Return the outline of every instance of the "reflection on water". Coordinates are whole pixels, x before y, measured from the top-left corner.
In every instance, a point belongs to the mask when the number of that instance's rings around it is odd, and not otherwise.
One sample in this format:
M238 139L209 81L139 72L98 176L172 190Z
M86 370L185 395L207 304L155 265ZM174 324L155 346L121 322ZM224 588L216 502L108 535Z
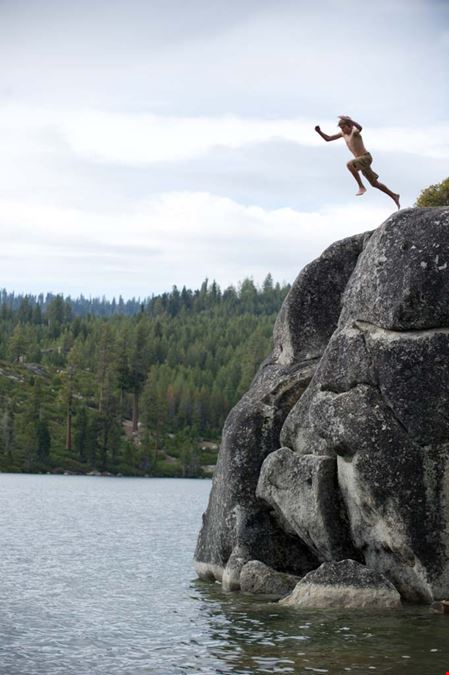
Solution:
M281 607L275 603L266 603L249 596L223 593L219 585L198 581L191 583L196 597L202 599L204 615L208 617L210 635L209 654L220 662L216 672L229 673L365 673L372 672L410 675L445 674L449 667L449 653L448 642L449 624L448 617L430 614L428 607L408 606L403 609L387 613L359 611L349 613L336 610L303 610Z
M386 614L361 612L300 611L239 594L225 594L219 585L197 581L192 568L193 549L210 488L210 481L46 476L0 475L0 675L142 675L286 673L386 673L410 675L444 675L449 669L449 616L432 615L427 608L416 607Z

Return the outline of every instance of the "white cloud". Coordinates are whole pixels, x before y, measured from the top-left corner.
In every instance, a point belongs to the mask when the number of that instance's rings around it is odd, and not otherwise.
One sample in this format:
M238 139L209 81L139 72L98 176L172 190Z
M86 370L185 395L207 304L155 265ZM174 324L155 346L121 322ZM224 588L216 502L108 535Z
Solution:
M145 293L183 283L194 285L207 275L229 284L250 273L259 278L270 270L279 278L293 279L299 268L325 245L343 235L377 225L391 208L389 198L374 190L363 201L353 198L354 185L343 164L348 153L342 141L326 145L312 130L316 123L329 133L336 129L335 113L352 113L364 126L364 139L383 181L403 195L404 204L410 204L425 185L444 179L449 155L449 126L447 114L447 25L439 2L423 0L385 0L365 5L349 0L343 12L339 0L324 0L319 4L273 0L172 2L135 0L114 2L114 12L106 2L81 0L82 8L54 0L39 0L39 4L0 2L0 203L0 252L4 282L15 288L67 289L72 292ZM347 199L352 207L336 208Z
M84 113L70 119L62 128L73 151L85 158L133 165L167 161L176 161L190 159L207 153L217 147L236 149L248 145L281 140L305 146L317 146L323 143L314 130L314 120L292 119L277 119L269 120L233 117L210 118L187 118L159 117L152 115L124 115L105 113ZM369 130L370 148L391 152L407 152L437 159L449 159L449 123L439 125L415 127L397 126ZM336 121L326 121L331 134L336 132Z
M303 120L276 120L248 119L231 116L217 118L195 117L186 118L160 117L152 115L124 115L93 112L73 117L64 126L64 132L69 143L74 152L88 158L127 164L148 164L154 162L187 160L207 153L216 147L224 147L234 149L250 144L267 142L271 140L286 140L306 145L317 145L319 140L314 132L311 123Z
M77 294L138 295L143 296L169 288L172 284L197 286L206 276L226 285L250 275L260 282L269 271L278 279L292 281L303 266L336 239L378 226L389 214L390 209L374 209L360 202L349 208L329 207L316 212L300 212L289 208L268 210L257 206L244 206L230 199L206 193L167 193L136 204L129 210L105 216L101 213L44 206L32 203L0 201L0 226L3 232L2 261L2 283L12 288L31 291L46 290L62 291Z
M447 104L447 78L444 18L435 0L380 0L362 5L354 0L323 0L319 3L293 2L289 0L250 0L223 3L212 0L169 1L117 0L112 9L106 1L72 3L43 0L34 3L0 2L0 56L5 68L0 73L0 88L27 103L45 102L51 105L85 105L113 110L157 110L177 115L238 113L255 116L267 114L288 116L337 113L341 105L372 120L388 114L407 119L433 118Z
M238 149L247 146L278 141L290 142L305 147L322 146L323 142L314 131L315 121L311 119L263 119L232 116L216 117L166 117L142 114L124 114L96 111L51 110L42 108L26 109L20 106L5 106L0 113L3 156L24 155L49 154L61 151L60 144L66 142L74 155L92 162L103 162L128 166L143 166L161 162L183 161L206 155L218 148ZM449 121L439 125L367 127L364 131L365 140L369 149L390 152L405 152L436 159L449 159ZM336 120L324 120L321 126L330 133L336 132Z
M369 146L375 150L381 150L387 152L396 152L409 153L424 157L435 159L449 159L449 121L439 124L428 124L424 122L419 126L389 126L380 128L376 130L369 130L366 138L369 138Z

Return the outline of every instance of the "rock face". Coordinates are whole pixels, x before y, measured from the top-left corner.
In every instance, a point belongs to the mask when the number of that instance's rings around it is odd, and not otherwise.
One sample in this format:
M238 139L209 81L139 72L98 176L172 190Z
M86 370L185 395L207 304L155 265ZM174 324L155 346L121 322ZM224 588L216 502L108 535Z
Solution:
M279 515L286 529L301 538L319 560L340 560L355 552L349 537L348 524L344 507L339 495L337 477L336 462L334 457L308 454L301 456L287 448L282 448L269 455L262 466L256 495L272 506Z
M359 235L334 244L300 273L287 296L275 325L273 354L261 365L248 392L229 414L224 426L221 446L208 507L205 514L194 557L195 569L200 577L221 580L226 589L239 589L240 568L249 560L258 560L278 570L303 575L320 563L302 540L280 524L278 516L271 507L256 497L256 488L262 463L267 456L279 447L279 435L285 418L307 387L339 319L341 298L362 249L366 236Z
M300 578L296 576L276 571L259 561L249 561L243 566L240 576L240 583L241 591L248 593L269 595L274 599L279 599L289 594L300 580Z
M393 585L383 576L350 559L339 562L323 563L318 569L307 574L298 583L291 594L280 600L280 604L305 608L338 608L389 609L401 607L400 595Z
M392 216L373 233L337 242L299 275L281 310L274 331L274 352L261 367L248 393L230 414L224 429L223 442L209 502L195 556L198 574L223 579L228 588L238 588L241 566L255 558L279 570L303 575L321 563L351 558L363 562L374 571L385 575L407 600L432 602L449 596L449 209L408 209Z

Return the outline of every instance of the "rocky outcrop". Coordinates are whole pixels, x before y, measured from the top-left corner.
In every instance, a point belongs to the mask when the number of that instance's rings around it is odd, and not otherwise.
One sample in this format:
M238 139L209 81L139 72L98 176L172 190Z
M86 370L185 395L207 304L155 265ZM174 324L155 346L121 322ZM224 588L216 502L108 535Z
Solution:
M347 510L352 541L370 567L387 575L406 599L427 601L447 597L449 589L449 419L446 412L449 401L449 316L445 316L442 300L444 286L449 299L449 209L428 209L403 212L387 221L371 238L359 260L345 292L339 326L332 337L306 394L289 414L281 434L282 443L303 456L311 451L336 457L339 490ZM429 308L434 301L435 313Z
M250 560L258 560L280 571L302 575L319 565L319 560L298 536L285 528L272 508L256 497L256 488L262 464L268 455L279 447L279 435L285 418L306 389L339 318L342 295L368 235L358 235L334 244L300 273L287 296L275 325L273 353L261 366L248 392L229 414L224 426L221 446L208 507L205 514L194 557L195 568L200 578L221 580L226 589L238 589L241 567Z
M273 599L279 599L289 594L293 590L300 579L296 576L276 571L259 561L249 561L243 566L240 576L240 585L241 591L247 593L268 595Z
M345 293L344 307L340 319L340 326L348 324L352 320L365 321L386 329L404 331L449 326L449 305L447 301L447 282L449 273L448 246L448 207L444 208L410 209L397 213L375 232L359 264L352 275Z
M320 567L304 576L295 587L291 594L280 600L280 604L297 607L308 608L375 609L392 609L401 607L401 600L400 595L393 585L382 575L352 560L348 559L340 562L323 563Z
M255 558L280 571L303 575L323 562L355 558L389 579L407 600L431 602L449 597L449 326L449 209L407 209L391 217L370 236L363 235L336 243L300 274L283 306L275 326L273 354L261 367L251 389L228 417L211 496L195 555L198 573L224 579L228 587L238 588L241 566Z

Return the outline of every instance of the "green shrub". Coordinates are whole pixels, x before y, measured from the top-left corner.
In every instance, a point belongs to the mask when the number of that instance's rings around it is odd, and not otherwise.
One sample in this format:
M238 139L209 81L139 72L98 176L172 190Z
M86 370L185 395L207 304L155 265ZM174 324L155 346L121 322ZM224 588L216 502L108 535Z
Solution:
M438 184L431 185L423 190L420 194L415 205L418 207L432 207L449 206L449 177Z

